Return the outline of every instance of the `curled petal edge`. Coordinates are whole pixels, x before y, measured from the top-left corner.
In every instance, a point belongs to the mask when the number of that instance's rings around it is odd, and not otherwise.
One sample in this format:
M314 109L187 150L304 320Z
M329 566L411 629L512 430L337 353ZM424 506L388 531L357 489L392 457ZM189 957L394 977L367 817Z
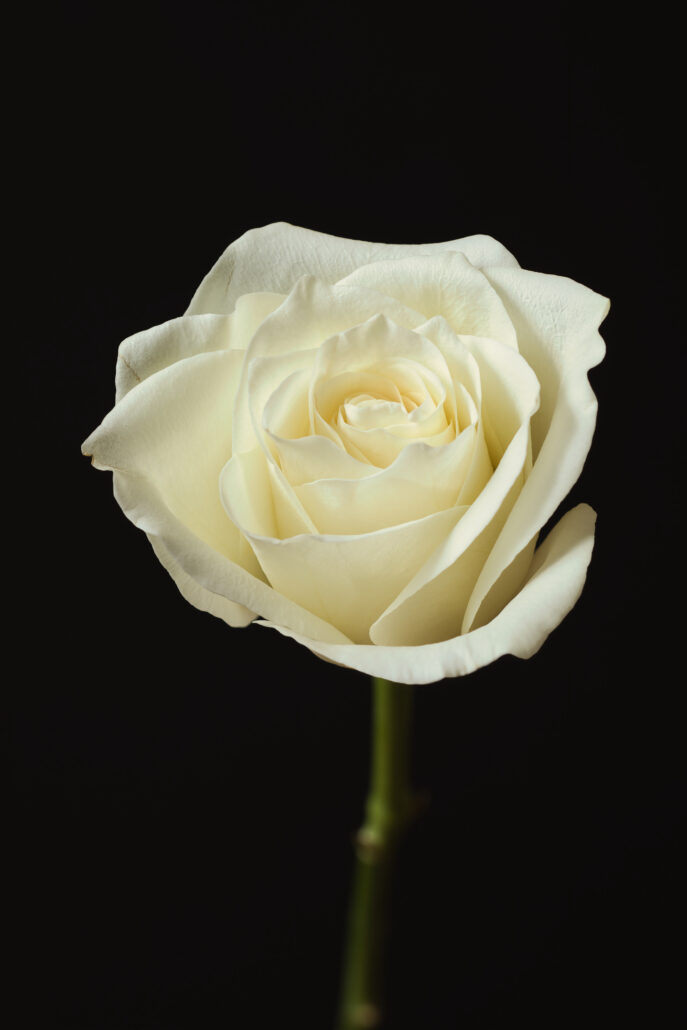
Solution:
M351 643L348 637L322 619L277 592L270 586L202 541L167 509L152 483L141 474L114 470L113 482L115 498L127 517L150 538L160 540L155 549L162 563L175 581L183 596L196 607L229 621L236 615L240 622L231 621L229 625L244 625L249 612L261 613L282 623L287 623L306 634L315 634L323 641L341 644ZM218 604L222 612L217 611L216 597L226 600L233 608ZM195 582L201 590L192 589L189 581ZM183 575L175 575L180 570Z
M519 592L499 614L483 627L442 642L417 646L345 645L327 644L264 619L258 620L257 624L275 629L305 646L322 658L373 676L379 676L397 682L421 684L469 674L507 654L527 659L539 650L548 636L574 607L582 591L593 549L596 514L587 504L580 504L565 514L536 551L526 582Z
M454 251L463 253L476 268L500 266L519 268L517 260L501 243L486 235L477 235L444 242L417 245L385 244L347 239L296 226L285 222L277 222L249 230L227 248L199 285L185 314L214 313L230 313L241 294L257 291L287 293L299 277L305 274L315 275L329 283L334 283L362 266L382 260L397 259Z
M251 623L255 618L255 613L241 605L206 589L185 572L181 565L176 560L160 538L151 534L146 534L156 556L173 580L184 599L194 607L221 619L230 626L236 628L243 628Z
M587 375L605 356L605 344L598 330L609 310L608 299L569 279L522 270L492 271L488 273L503 296L509 311L519 329L521 349L528 363L542 382L542 404L532 420L533 467L493 549L486 562L466 610L463 631L468 631L501 604L499 578L557 509L579 478L591 446L596 423L597 401Z

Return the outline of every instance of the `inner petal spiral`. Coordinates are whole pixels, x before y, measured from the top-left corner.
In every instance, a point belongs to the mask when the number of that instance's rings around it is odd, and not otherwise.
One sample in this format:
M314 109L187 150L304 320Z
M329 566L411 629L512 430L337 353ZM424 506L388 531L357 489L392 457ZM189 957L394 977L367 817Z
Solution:
M454 440L460 429L455 391L445 360L433 343L414 332L398 326L381 315L326 341L318 353L310 394L310 415L313 431L328 437L359 460L384 468L396 459L403 448L409 441L422 441L432 446L440 446Z

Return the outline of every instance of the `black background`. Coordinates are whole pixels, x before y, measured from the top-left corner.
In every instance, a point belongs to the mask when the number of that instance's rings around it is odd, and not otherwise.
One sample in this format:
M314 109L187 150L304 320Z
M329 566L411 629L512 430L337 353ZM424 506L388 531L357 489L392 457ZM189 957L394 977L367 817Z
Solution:
M661 3L642 14L583 4L423 5L357 10L212 4L66 5L46 20L22 82L39 83L25 132L31 148L25 176L39 224L30 240L29 277L39 282L25 350L38 431L29 451L30 502L21 514L30 556L19 676L13 676L12 773L18 816L18 872L10 887L22 913L13 948L25 978L20 1025L62 1029L332 1026L355 829L360 820L368 770L369 685L366 677L322 662L295 644L257 626L238 632L189 606L111 497L111 477L93 471L78 446L112 406L116 347L125 336L182 313L199 281L228 243L250 228L281 219L349 238L418 243L488 232L507 245L525 268L571 276L611 298L606 359L590 376L600 403L597 435L584 472L565 507L586 499L599 513L595 553L582 599L537 655L525 663L509 657L464 679L417 688L414 779L432 801L406 845L398 870L389 970L391 1028L609 1026L635 1015L643 1025L670 1027L679 1013L682 971L671 937L680 927L677 848L683 737L677 708L685 677L671 652L684 613L677 485L683 477L684 347L678 304L680 87L674 26Z

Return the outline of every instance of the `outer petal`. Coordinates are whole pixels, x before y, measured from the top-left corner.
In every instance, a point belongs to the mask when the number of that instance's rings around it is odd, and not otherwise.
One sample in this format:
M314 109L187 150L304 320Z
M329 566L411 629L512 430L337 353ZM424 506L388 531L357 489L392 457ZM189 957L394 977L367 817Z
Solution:
M402 260L382 261L360 268L342 281L341 285L355 285L369 288L396 299L429 319L441 315L456 333L492 338L517 350L516 332L502 300L483 273L472 265L464 254L451 252L428 255L417 254Z
M576 381L575 396L582 406L596 405L596 400L586 379L586 372L601 362L605 354L605 344L598 331L610 308L609 299L568 278L519 269L492 268L484 272L501 298L516 329L519 349L538 377L542 388L541 406L532 423L533 449L536 458L550 426L558 400L559 385L567 386L566 378L571 375Z
M206 589L188 575L163 542L161 537L148 534L148 538L158 559L171 576L183 597L195 607L224 620L229 626L243 628L256 618L255 613L237 603Z
M322 619L277 592L262 580L215 550L196 536L171 513L153 484L141 474L114 472L115 497L129 519L149 536L161 542L165 550L160 552L159 556L186 598L197 607L217 615L228 621L234 611L239 619L231 625L245 625L246 611L259 613L283 626L328 643L351 643L345 635ZM217 611L215 596L235 603L237 608L221 605ZM197 592L189 584L189 580L198 585ZM165 551L171 556L171 561L166 560ZM184 574L177 580L177 570Z
M219 474L231 452L231 406L243 362L242 352L218 351L184 359L145 380L110 411L101 424L82 445L84 453L91 454L96 467L136 473L146 478L153 484L166 505L192 532L222 555L238 561L240 553L240 536L223 511L218 489Z
M610 308L607 299L568 279L521 270L489 270L489 276L504 300L518 332L519 349L539 378L542 388L540 409L532 421L533 468L503 530L484 567L466 610L463 632L489 620L510 597L510 591L517 587L518 574L505 572L528 549L532 547L537 533L555 511L579 477L591 444L596 419L597 403L587 378L587 371L602 360L606 349L597 329Z
M509 653L521 658L529 658L537 652L548 636L574 606L582 591L593 547L595 514L587 505L578 505L560 520L537 551L526 582L520 591L494 619L481 628L442 642L422 646L338 645L324 644L315 638L296 633L271 621L260 620L259 624L272 627L302 644L321 657L368 674L406 683L427 683L472 672Z
M245 350L258 326L283 301L283 296L277 294L257 293L240 298L233 313L229 316L207 315L188 316L175 319L129 337L120 344L116 372L116 403L140 382L177 361L202 353L225 349Z
M230 245L201 283L188 308L187 314L210 313L230 313L239 296L256 291L287 292L302 275L314 275L328 283L334 283L362 266L372 262L454 250L462 252L477 267L503 265L518 268L517 260L500 244L489 236L474 236L442 243L415 245L383 244L344 239L280 222L249 231Z
M243 356L241 352L221 351L184 359L144 381L120 402L85 442L82 449L93 456L95 467L114 470L115 498L132 522L154 539L157 554L190 602L236 625L243 625L254 611L301 631L332 642L347 642L346 635L278 593L265 583L254 553L224 511L219 498L219 474L231 450L231 406Z

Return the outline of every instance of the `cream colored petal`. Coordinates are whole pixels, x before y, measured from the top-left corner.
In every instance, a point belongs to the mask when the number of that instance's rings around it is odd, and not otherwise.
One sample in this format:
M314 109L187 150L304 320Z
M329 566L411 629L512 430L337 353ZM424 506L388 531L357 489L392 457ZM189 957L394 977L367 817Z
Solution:
M416 521L360 536L327 536L307 534L280 540L252 533L249 526L241 521L243 510L239 502L240 491L231 494L231 483L227 479L224 497L228 511L250 543L270 584L277 591L336 627L350 639L367 642L370 626L450 531L462 514L464 509L450 509Z
M294 486L295 492L321 533L344 535L368 533L400 523L416 520L454 505L470 465L475 444L476 429L469 425L458 438L443 447L432 447L422 442L408 444L390 466L365 478L358 478L326 476L316 481Z
M268 468L271 484L277 523L277 538L282 540L302 534L316 533L320 530L315 524L281 471L276 465L270 462ZM222 479L220 485L222 487Z
M261 427L270 442L274 439L297 440L310 435L311 429L309 406L309 394L311 369L307 367L289 374L273 391L262 409Z
M536 534L501 572L483 597L478 591L479 579L467 605L461 627L462 633L483 626L497 615L522 587L528 573L537 542L538 534ZM507 535L507 521L501 536ZM478 617L473 615L478 608ZM481 602L475 599L482 597Z
M384 399L393 404L400 404L401 396L398 387L391 378L376 371L365 369L357 369L353 371L346 371L330 376L323 377L317 385L313 402L324 419L330 421L335 418L341 405L362 403L365 396L371 399Z
M403 403L380 400L373 397L356 397L345 403L343 407L342 415L349 424L360 430L385 429L396 431L403 437L413 438L422 432L432 432L441 431L446 427L447 421L445 413L437 409L429 398L425 398L422 405L414 408L410 414ZM435 424L440 419L441 425ZM421 419L414 417L419 414Z
M184 599L197 608L222 619L229 625L236 628L245 627L256 617L255 613L241 605L222 596L211 592L190 577L172 555L160 537L149 534L148 538L158 559L171 576Z
M311 349L313 359L318 348L331 336L369 319L382 311L400 324L412 326L421 322L423 317L393 299L381 297L377 292L353 287L329 286L307 276L297 283L287 299L260 326L253 337L246 358L245 370L239 386L234 411L234 448L238 451L250 451L258 440L254 427L255 419L260 423L264 406L276 387L293 372L310 365L307 351ZM262 361L268 362L257 374L256 370ZM331 432L331 436L337 441L336 433Z
M476 425L479 419L479 413L476 405L471 395L466 389L462 383L456 383L454 387L456 402L456 429L459 430L467 427Z
M187 313L229 313L239 296L256 291L288 292L302 275L314 275L328 283L334 283L356 269L373 261L409 257L417 253L430 254L446 251L461 251L476 267L505 265L517 267L516 259L497 241L487 236L474 236L446 242L417 245L380 244L344 239L280 222L251 230L230 245L205 278L193 297Z
M482 399L480 414L483 424L492 464L497 465L513 437L525 420L529 423L540 404L540 385L532 369L520 355L498 341L476 337L465 337L463 341L473 356L479 368Z
M449 403L447 390L437 381L425 385L424 394L418 404L418 393L409 398L405 393L397 400L388 400L372 395L352 395L340 407L338 417L342 418L349 424L361 430L387 429L411 440L423 434L428 436L443 431L448 424L455 425L455 403Z
M235 526L244 528L253 534L268 537L280 538L279 522L268 462L263 450L258 447L251 451L233 455L222 469L218 479L219 496L226 514Z
M152 482L140 473L116 471L113 478L116 499L129 519L149 536L158 539L172 560L167 562L162 551L163 563L175 580L179 569L183 574L176 584L196 607L226 617L228 609L217 612L212 598L208 604L208 594L223 598L249 611L258 613L298 632L331 643L351 643L344 634L323 620L277 592L265 582L262 573L256 576L212 548L183 525L169 509ZM187 577L201 588L198 592L190 590Z
M253 336L263 321L279 307L286 297L285 293L263 292L245 293L239 297L230 316L231 322L230 332L232 349L247 349Z
M375 430L385 430L403 439L418 439L442 433L450 424L452 431L446 439L453 439L456 420L455 390L451 383L446 389L433 374L425 369L417 374L399 362L394 368L384 364L382 373L362 369L325 378L315 385L310 405L312 427L320 428L322 424L318 416L335 430L342 442L354 440L364 452L367 434Z
M250 358L273 357L295 351L318 348L328 339L381 314L397 325L412 329L426 320L421 315L396 298L386 297L376 290L350 285L329 285L311 276L305 276L298 280L284 302L263 323L251 342Z
M343 373L348 375L356 370L370 370L392 377L394 368L401 362L412 363L418 376L428 371L444 384L450 383L450 373L442 354L434 344L417 333L396 322L383 313L377 313L363 323L351 321L344 331L329 336L318 349L315 362L313 380L315 393L319 382L326 381Z
M237 561L239 557L239 534L222 509L218 488L219 475L232 450L231 416L233 401L243 362L243 353L229 350L201 354L181 360L145 380L118 403L83 445L84 453L91 454L96 467L134 472L149 479L171 512L198 537L218 552Z
M450 408L456 409L449 371L441 352L431 342L382 315L377 315L364 323L327 339L316 353L311 389L311 411L315 411L336 430L346 449L354 455L362 455L378 467L387 467L398 455L408 439L425 439L435 445L446 443L455 437L454 426L450 425L442 404L450 390L452 401ZM371 427L358 425L353 417L353 397L360 392L375 392L385 400L400 399L399 389L414 391L422 389L423 396L417 400L431 399L428 412L423 405L409 413L397 405L398 418L393 418L392 429L382 429L384 411L377 407ZM375 387L375 374L387 381ZM360 372L360 380L356 381L355 372Z
M219 477L219 494L226 513L233 523L250 534L274 538L279 540L305 533L316 533L317 529L281 472L268 458L260 447L252 451L234 455L223 468Z
M610 307L607 299L568 279L518 270L490 272L495 286L504 298L518 330L521 352L540 379L542 387L542 409L532 421L533 468L504 529L486 563L466 611L464 631L481 622L480 605L488 612L504 599L503 587L512 577L504 577L504 572L536 536L578 479L590 447L595 425L597 404L587 378L588 370L602 360L605 348L597 329ZM496 598L487 596L493 588L498 592Z
M454 332L448 322L442 316L436 316L424 323L416 330L418 334L430 340L441 353L448 368L451 382L460 387L461 393L456 395L459 406L458 415L462 425L470 423L474 420L474 410L481 409L482 391L479 366L466 343L464 337ZM464 396L466 392L473 402L466 411Z
M294 487L306 483L325 478L346 479L356 479L374 475L379 471L367 462L362 462L350 454L328 437L311 435L297 440L270 437L279 463L286 478Z
M391 429L380 429L360 430L356 427L344 423L340 417L336 424L339 434L349 452L355 455L363 455L377 468L386 468L396 460L410 442L423 442L432 447L442 447L455 440L455 431L452 425L447 425L443 412L436 412L438 423L427 426L414 424L409 422L404 426L396 426Z
M354 446L351 441L346 441L342 440L338 427L325 420L311 404L310 409L312 425L314 433L328 439L335 445L348 453L362 464L369 464L369 459Z
M475 424L476 437L472 456L470 464L457 499L457 503L463 505L471 505L477 498L486 485L493 474L494 469L490 459L481 422L477 420Z
M482 234L478 234L444 244L436 245L436 249L426 248L427 253L434 253L445 250L457 251L465 255L475 268L498 267L519 267L519 263L510 251L503 245L490 236Z
M244 350L258 326L284 299L280 294L256 293L239 298L234 313L228 316L216 315L200 315L178 318L129 337L120 344L116 372L116 402L121 400L138 383L179 360L199 354L223 349Z
M258 445L267 446L264 440L263 421L265 408L275 392L288 380L297 388L300 378L290 379L300 372L310 370L315 357L311 350L301 350L269 357L253 357L248 353L236 395L233 413L233 453L248 452ZM307 427L308 407L308 396L306 392L301 413ZM295 412L293 418L299 417Z
M517 340L515 330L503 302L481 270L475 268L462 253L443 253L430 256L420 256L394 261L383 261L360 268L342 281L341 285L354 285L371 289L403 301L405 305L423 314L426 320L441 315L456 333L493 338L517 350Z
M488 481L483 483L484 473L489 466L480 439L475 453L479 461L475 476L468 475L465 489L458 498L458 504L472 501L466 514L442 544L377 621L371 631L371 639L378 644L396 644L412 633L414 643L424 643L460 633L467 605L486 561L520 492L529 469L530 449L529 422L539 403L539 383L530 368L517 352L495 341L465 338L479 367L483 393L483 411L490 404L499 411L494 417L507 445L503 453L491 454L492 464L498 459L498 464ZM473 496L478 486L481 491Z
M517 331L519 349L541 383L542 393L540 409L532 423L533 449L536 457L550 426L557 400L559 386L570 374L575 380L576 399L586 407L596 401L586 379L586 372L601 362L605 354L605 345L598 331L610 308L610 300L567 278L523 270L488 269L487 276L502 300Z
M522 487L523 473L515 478L507 493L490 517L480 524L475 521L474 512L477 502L466 508L466 514L451 535L437 549L417 575L380 616L369 632L372 642L380 645L425 644L450 638L461 633L466 608L484 564ZM466 522L466 529L459 533L461 522ZM495 476L482 493L488 492Z
M593 548L595 515L592 509L583 504L568 512L551 531L536 553L526 582L520 591L492 621L480 628L444 641L421 646L337 645L324 644L315 637L299 633L272 620L261 620L259 624L269 626L294 639L325 659L370 675L406 683L427 683L471 673L506 654L527 658L533 656L576 603L582 591Z

